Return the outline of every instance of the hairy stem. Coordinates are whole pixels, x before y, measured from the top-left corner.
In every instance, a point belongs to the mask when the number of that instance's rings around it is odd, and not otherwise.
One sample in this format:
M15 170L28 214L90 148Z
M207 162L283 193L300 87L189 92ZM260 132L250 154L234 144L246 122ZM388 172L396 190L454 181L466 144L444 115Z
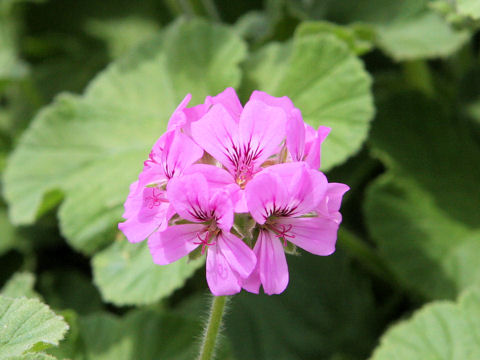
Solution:
M226 301L227 303L227 296L214 296L213 299L209 317L198 359L199 360L209 360L213 359L213 357L222 320L224 312Z

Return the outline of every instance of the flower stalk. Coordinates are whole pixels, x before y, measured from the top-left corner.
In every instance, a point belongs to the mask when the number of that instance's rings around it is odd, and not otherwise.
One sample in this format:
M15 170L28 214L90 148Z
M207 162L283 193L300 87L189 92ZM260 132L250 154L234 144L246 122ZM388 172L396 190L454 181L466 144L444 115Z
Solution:
M213 359L215 348L216 348L217 340L224 312L226 302L228 297L226 296L213 296L213 299L208 321L199 355L198 360L209 360Z

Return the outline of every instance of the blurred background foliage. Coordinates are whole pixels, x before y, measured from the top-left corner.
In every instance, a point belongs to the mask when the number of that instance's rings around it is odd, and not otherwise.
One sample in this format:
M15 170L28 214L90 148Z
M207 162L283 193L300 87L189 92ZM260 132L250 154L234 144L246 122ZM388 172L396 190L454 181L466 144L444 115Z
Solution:
M186 93L192 93L194 104L232 85L245 102L253 89L290 96L309 124L332 126L332 132L322 149L322 167L331 181L347 183L351 188L343 203L343 219L335 255L325 258L303 253L288 258L291 282L284 294L272 297L242 293L232 298L225 322L226 330L217 354L217 359L323 359L334 360L377 359L480 359L480 71L479 54L480 2L476 0L247 0L243 1L209 0L104 0L0 0L0 168L2 172L0 211L0 359L194 359L209 301L202 261L181 261L163 268L153 264L145 244L129 244L116 230L129 184L135 180L153 142L164 130L170 114Z

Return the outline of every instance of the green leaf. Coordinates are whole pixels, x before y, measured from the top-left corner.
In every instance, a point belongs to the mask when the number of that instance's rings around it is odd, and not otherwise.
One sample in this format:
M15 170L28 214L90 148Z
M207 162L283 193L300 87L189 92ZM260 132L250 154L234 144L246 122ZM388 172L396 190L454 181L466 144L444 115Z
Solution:
M315 22L311 21L307 21L300 24L296 29L295 36L297 36L331 34L344 41L353 52L358 55L362 55L372 50L374 46L375 36L374 27L364 24L353 24L348 26L344 26L325 21L319 21Z
M322 170L326 170L343 162L359 150L368 133L369 125L374 111L370 89L371 81L361 62L348 48L344 42L330 35L309 35L295 38L293 42L283 45L273 43L258 51L246 64L249 88L255 88L276 96L289 96L297 108L301 110L304 120L314 127L321 125L329 126L333 129L322 147Z
M59 217L62 232L75 248L86 253L90 253L112 239L121 215L129 184L135 180L153 143L162 133L169 117L182 98L189 92L193 95L193 104L203 101L204 96L222 91L225 87L237 85L241 76L238 65L245 55L245 44L230 30L220 25L210 25L202 21L180 22L171 25L158 39L146 44L128 57L112 65L92 82L83 96L79 97L68 95L61 96L51 105L42 110L25 133L9 161L5 174L5 196L10 205L10 214L13 222L27 224L34 221L44 200L44 196L53 190L60 189L65 193L65 199L60 208Z
M457 10L461 15L468 16L472 18L477 20L480 19L480 3L476 0L457 0L456 2L456 6Z
M189 320L179 316L158 314L152 311L134 311L121 318L105 313L96 314L80 319L80 326L81 334L86 350L86 358L93 360L135 360L139 359L146 360L160 359L165 360L189 360L194 358L198 351L199 344L196 340L202 329L201 325L196 321Z
M15 228L10 222L8 218L6 209L2 206L0 206L0 231L1 235L0 248L0 255L1 255L13 248L16 248L21 240L17 233Z
M428 304L416 312L411 318L396 325L389 329L381 339L380 343L370 360L399 360L403 359L416 360L434 360L438 359L461 360L474 360L480 358L480 288L473 288L462 296L457 303L449 302L435 302Z
M26 272L20 273L20 272L14 274L3 287L0 292L1 295L12 298L21 297L34 298L38 298L38 294L34 290L35 276L31 273Z
M291 360L302 359L329 359L335 355L338 358L361 359L369 354L376 340L376 333L382 308L375 306L369 282L342 253L337 251L334 255L327 257L319 257L302 252L300 256L287 256L290 275L290 282L286 291L279 296L254 295L244 292L232 298L226 321L226 331L232 343L236 358L240 360L261 359Z
M431 193L422 189L416 182L402 176L398 173L394 172L379 179L369 187L365 206L368 226L373 239L377 242L381 254L406 288L416 292L427 298L453 298L460 291L475 282L480 282L480 267L476 258L480 250L480 231L475 231L451 216L448 208L443 209L439 207Z
M469 33L465 31L456 31L437 14L429 12L426 12L411 18L407 18L399 20L391 24L378 26L378 36L379 46L389 55L394 59L398 61L422 58L429 58L444 57L454 53L469 39Z
M303 19L313 19L317 20L326 19L348 24L355 22L361 22L375 26L379 47L396 61L443 57L450 55L459 49L469 39L469 33L465 31L457 31L444 19L430 8L428 0L346 0L341 2L333 1L316 0L305 2L296 2L292 0L294 12Z
M85 345L81 337L80 331L79 316L73 310L68 310L60 312L68 324L69 330L65 337L62 341L58 347L52 347L47 350L48 354L54 356L59 359L80 360L85 360Z
M0 359L8 359L9 357L18 356L40 343L43 347L49 345L57 345L64 335L68 327L62 318L54 313L45 305L35 299L18 298L16 299L0 296Z
M16 24L16 20L8 7L2 9L3 3L0 7L0 81L20 79L26 75L27 71L27 67L25 63L19 59L17 52L16 40L17 33Z
M117 58L127 53L132 49L139 45L143 41L154 36L153 35L158 33L159 27L155 22L150 19L144 18L137 16L128 16L123 18L103 20L90 20L86 25L86 31L106 43L111 58Z
M368 228L383 257L392 268L404 286L428 298L452 298L461 290L480 280L480 264L474 257L480 250L480 214L478 210L480 168L476 166L480 161L480 149L468 129L468 125L445 112L440 104L426 100L419 94L394 94L379 107L379 114L372 131L372 142L375 154L380 157L389 169L388 173L376 181L367 192L365 211Z
M254 43L259 42L265 39L271 29L271 23L266 13L259 11L250 11L240 17L237 21L234 26L234 30L241 36L248 40L252 41Z
M122 238L103 251L98 253L93 257L92 262L95 283L98 287L104 300L119 305L141 305L154 303L170 294L175 290L181 287L185 282L204 262L204 258L193 261L189 261L185 258L165 266L160 266L154 264L146 243L132 244Z
M43 353L28 353L26 354L18 356L10 357L9 356L8 360L55 360L56 358L50 355Z

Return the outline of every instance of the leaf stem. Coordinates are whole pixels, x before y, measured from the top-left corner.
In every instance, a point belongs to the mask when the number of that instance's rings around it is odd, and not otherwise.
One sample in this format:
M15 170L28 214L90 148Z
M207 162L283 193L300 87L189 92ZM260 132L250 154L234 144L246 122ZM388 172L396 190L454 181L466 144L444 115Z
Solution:
M213 359L214 351L216 346L217 340L218 335L222 320L224 312L225 305L227 301L227 296L214 296L213 299L209 317L198 359L199 360L209 360Z
M339 231L338 235L339 239L338 245L344 249L348 254L358 260L363 267L378 278L390 284L396 284L397 281L396 277L375 250L359 237L350 231L342 227Z
M221 22L221 18L219 13L213 0L203 0L201 1L205 10L211 19L212 20L216 22Z

